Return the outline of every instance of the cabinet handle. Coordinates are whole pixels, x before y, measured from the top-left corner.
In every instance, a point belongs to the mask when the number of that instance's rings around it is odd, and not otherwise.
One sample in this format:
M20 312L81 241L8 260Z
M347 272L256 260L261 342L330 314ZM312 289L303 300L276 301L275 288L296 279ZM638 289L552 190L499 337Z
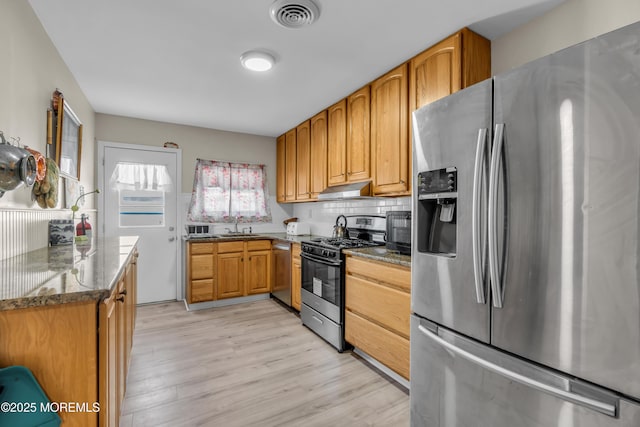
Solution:
M118 297L117 296L116 301L123 303L124 303L125 299L126 298L122 295Z
M404 180L400 180L401 185L402 184L405 184L405 181Z
M124 289L124 290L119 293L119 294L125 296L123 295L127 295L127 289Z

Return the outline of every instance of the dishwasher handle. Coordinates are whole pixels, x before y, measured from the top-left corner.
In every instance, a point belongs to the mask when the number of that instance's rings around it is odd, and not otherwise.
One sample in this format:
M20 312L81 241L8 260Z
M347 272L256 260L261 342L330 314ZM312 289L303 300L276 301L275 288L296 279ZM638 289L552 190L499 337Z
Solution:
M275 250L290 251L290 244L278 243L274 244L272 247L273 250Z

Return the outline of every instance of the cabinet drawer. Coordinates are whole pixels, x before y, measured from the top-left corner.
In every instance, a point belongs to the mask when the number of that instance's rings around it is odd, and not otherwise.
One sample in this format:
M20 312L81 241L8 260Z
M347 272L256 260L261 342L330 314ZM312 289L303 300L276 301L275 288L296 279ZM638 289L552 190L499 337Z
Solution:
M208 279L206 280L193 280L191 283L191 303L197 302L208 301L214 300L214 283L212 279Z
M204 255L192 255L190 259L190 270L192 279L208 279L213 278L214 272L214 256L211 254Z
M236 241L222 242L218 243L218 253L241 252L245 251L244 250L244 241Z
M271 241L269 240L248 240L247 243L247 249L248 251L259 250L267 250L271 249Z
M408 338L410 333L410 294L399 290L365 280L359 277L351 276L346 276L346 308L380 324L385 327Z
M410 293L411 281L411 273L409 268L402 267L373 261L369 261L358 257L348 256L346 264L346 275L353 274L363 276L369 278L376 282L383 282Z
M345 340L374 358L405 378L409 380L410 362L410 347L409 340L393 333L353 313L346 311L345 316Z
M190 243L191 251L192 254L209 254L213 253L213 251L214 243L210 242L200 242L198 243Z

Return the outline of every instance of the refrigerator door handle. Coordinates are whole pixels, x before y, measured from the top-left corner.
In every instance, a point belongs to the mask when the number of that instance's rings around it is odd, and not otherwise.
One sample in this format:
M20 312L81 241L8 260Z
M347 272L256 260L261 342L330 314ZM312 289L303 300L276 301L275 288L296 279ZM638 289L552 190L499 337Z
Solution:
M581 387L581 382L566 378L556 374L547 374L540 368L533 366L528 367L526 375L508 367L503 366L474 353L473 346L477 346L484 349L486 346L474 343L463 338L459 338L462 345L470 349L463 348L455 344L419 324L417 329L423 334L455 355L463 358L485 369L526 386L551 395L568 402L576 404L615 418L618 413L618 398L613 394L599 390L594 390L593 385L590 389L594 397L580 394L573 390L590 390ZM506 362L505 365L518 363L523 365L523 361L514 362ZM490 349L492 353L498 354L498 350Z
M504 124L496 124L491 159L489 177L488 221L488 237L489 267L492 295L492 299L494 307L499 308L503 308L503 294L504 290L501 283L499 264L498 243L498 226L497 222L498 218L497 212L498 208L498 182L504 137Z
M472 202L472 236L473 262L475 285L477 304L486 304L484 282L484 246L481 240L481 194L483 186L485 156L487 135L487 128L480 128L478 132L474 171Z

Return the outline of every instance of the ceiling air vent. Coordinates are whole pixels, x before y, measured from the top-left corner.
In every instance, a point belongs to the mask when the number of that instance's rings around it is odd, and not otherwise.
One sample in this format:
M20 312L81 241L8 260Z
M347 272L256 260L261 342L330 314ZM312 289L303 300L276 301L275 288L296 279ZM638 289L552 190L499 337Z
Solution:
M275 22L283 27L288 28L295 29L310 25L319 17L320 11L318 6L311 0L277 0L270 6L270 16Z

